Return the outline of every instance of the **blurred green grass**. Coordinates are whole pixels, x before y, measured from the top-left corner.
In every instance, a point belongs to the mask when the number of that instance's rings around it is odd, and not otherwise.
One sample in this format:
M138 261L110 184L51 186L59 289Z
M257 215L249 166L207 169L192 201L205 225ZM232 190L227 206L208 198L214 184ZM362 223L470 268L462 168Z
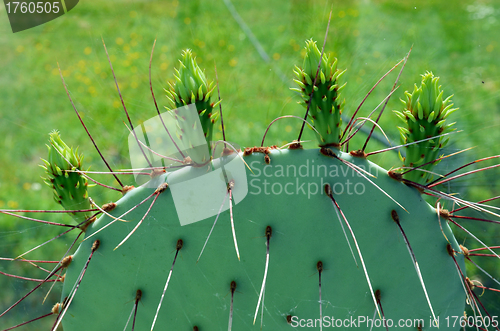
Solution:
M241 28L226 5L230 1L81 1L71 12L49 23L12 35L4 8L0 9L0 48L1 52L0 95L0 208L57 209L50 191L41 181L42 170L37 166L46 154L45 144L51 130L58 129L65 141L84 152L86 165L97 171L105 168L78 120L66 95L57 69L59 63L72 98L94 138L113 168L128 168L125 120L101 39L106 43L123 96L135 124L156 115L149 89L148 67L153 40L157 40L152 65L153 88L160 107L167 104L162 90L172 78L181 49L192 48L209 77L214 79L214 63L217 67L227 139L244 147L258 145L269 122L279 116L288 114L303 116L304 109L295 103L299 99L291 91L294 65L301 64L304 41L312 37L322 45L330 8L334 11L325 50L339 58L339 67L348 69L344 78L348 83L343 93L346 100L345 115L350 116L373 84L412 48L412 53L399 82L400 88L390 101L380 123L394 143L398 143L397 122L391 110L400 108L399 97L417 81L425 70L432 70L440 79L446 94L454 94L453 100L460 109L452 118L463 132L454 135L448 152L477 146L462 156L441 162L442 172L471 160L499 153L500 125L500 70L498 66L500 2L456 0L451 6L448 1L330 1L308 0L251 1L233 0L232 4L269 57L267 63L259 54L249 35ZM0 215L0 256L13 257L57 234L59 230ZM493 170L454 182L448 189L474 201L499 195L498 172ZM281 145L296 138L301 123L293 118L276 122L266 138L266 145ZM0 307L6 307L33 285L1 277ZM396 77L394 72L375 90L361 110L361 115L366 115L388 94ZM57 257L71 241L71 236L34 252L32 258ZM22 322L27 316L49 310L32 303L11 313L10 324ZM399 165L396 154L389 151L372 159L388 168ZM118 194L97 188L91 192L94 200L103 203L119 198ZM488 243L500 243L499 230L475 228ZM34 268L3 263L1 269L19 274L32 273ZM48 220L67 222L66 216L33 215ZM358 148L366 138L361 134L351 144L350 149ZM115 184L110 176L96 176L102 183ZM486 261L496 274L500 274L498 262ZM372 140L367 150L378 150L382 146ZM48 324L38 323L29 330L46 329ZM308 131L304 138L314 140L314 136ZM50 302L58 300L56 293ZM223 138L219 131L215 138Z

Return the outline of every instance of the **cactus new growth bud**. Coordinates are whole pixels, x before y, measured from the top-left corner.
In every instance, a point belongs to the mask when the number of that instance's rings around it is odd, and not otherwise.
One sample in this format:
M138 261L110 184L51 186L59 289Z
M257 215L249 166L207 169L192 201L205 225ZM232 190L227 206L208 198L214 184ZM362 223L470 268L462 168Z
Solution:
M321 53L316 44L312 39L306 42L306 53L302 69L296 66L294 72L297 78L293 80L300 86L293 89L301 94L302 100L300 104L309 109L308 117L319 134L315 133L320 146L329 146L338 147L340 142L341 128L341 119L342 109L345 102L341 100L340 93L345 85L340 85L339 80L346 70L342 71L337 68L337 59Z
M453 108L450 96L443 98L444 92L438 84L439 78L434 76L431 72L426 72L422 77L421 86L414 85L413 93L405 92L406 100L401 100L405 107L403 111L393 111L406 125L399 128L402 144L406 144L415 142L430 138L432 139L415 144L406 146L406 157L399 156L406 167L412 168L419 167L420 171L413 171L404 175L404 178L421 184L426 184L433 178L430 172L439 161L437 160L440 149L446 146L449 138L441 136L454 130L453 123L445 123L448 116L459 108Z
M209 148L209 152L211 152L211 147L210 143L213 135L213 126L218 118L218 114L214 109L220 102L212 103L211 98L215 88L215 83L212 81L208 82L203 71L197 64L191 50L188 49L182 52L182 57L179 61L179 69L176 69L175 82L170 84L170 90L165 89L167 96L171 104L169 109L174 113L178 126L178 135L186 149L191 149L191 155L189 155L195 164L203 164L209 161L204 153L191 144L192 136L202 134L205 138ZM189 112L183 111L184 106L195 104L203 132L196 132L194 124L198 119L190 118Z
M66 145L62 140L57 130L50 133L50 147L48 144L48 160L41 159L45 164L40 166L46 171L45 183L53 189L54 199L67 210L81 210L90 208L90 203L87 190L88 188L88 180L78 171L83 170L82 166L83 156L78 154L78 148L74 150ZM78 224L90 217L90 212L71 213L70 214Z

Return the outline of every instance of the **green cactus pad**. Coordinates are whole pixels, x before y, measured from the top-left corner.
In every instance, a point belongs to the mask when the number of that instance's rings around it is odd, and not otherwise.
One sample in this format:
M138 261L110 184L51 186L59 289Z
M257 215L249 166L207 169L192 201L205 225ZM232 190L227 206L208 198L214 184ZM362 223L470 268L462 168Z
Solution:
M405 92L406 100L401 100L406 108L402 111L395 111L396 115L405 123L405 126L399 128L402 144L414 142L444 134L453 131L453 127L454 123L445 123L448 116L459 108L452 108L451 97L443 98L444 92L438 84L439 78L434 76L431 72L422 75L422 81L420 86L415 85L413 93ZM406 147L406 158L401 157L405 167L419 167L419 169L425 171L413 171L404 175L404 178L422 184L426 184L433 178L430 172L439 161L430 162L437 159L440 149L447 145L449 137L437 137L437 138L410 145Z
M321 283L321 309L325 321L338 320L378 319L370 290L351 235L346 233L354 252L353 257L331 200L324 193L324 184L329 184L338 203L355 233L374 291L379 291L385 318L397 322L401 319L422 319L423 330L428 330L432 315L403 237L392 215L396 212L417 259L434 312L440 320L440 330L453 330L444 323L447 316L462 316L465 306L465 294L454 262L448 253L446 235L454 250L461 251L449 227L441 220L443 233L435 209L424 201L418 191L389 177L385 170L370 162L336 151L338 157L362 167L376 177L370 179L403 206L407 212L365 179L334 157L324 155L318 150L272 150L269 155L272 163L266 165L263 154L255 153L244 157L254 173L247 170L248 195L233 207L234 224L241 260L236 257L230 221L230 210L221 213L201 258L197 261L214 222L215 216L184 226L180 225L171 191L167 189L161 194L136 232L119 249L113 250L137 224L151 205L153 197L122 218L131 222L116 222L99 233L92 235L112 220L104 215L90 226L85 234L89 239L80 244L67 271L62 298L68 297L90 255L93 242L98 239L101 245L93 255L79 288L62 322L65 331L108 330L122 330L133 309L137 291L141 290L142 296L138 305L135 330L150 330L174 257L178 254L155 326L155 330L220 330L227 330L233 293L232 330L261 330L261 307L254 326L253 322L266 264L266 227L272 227L272 235L269 239L269 264L263 304L263 331L293 330L297 323L320 318L318 261L322 262ZM112 213L116 218L152 194L154 190L145 185L132 190L119 200ZM157 187L165 181L170 182L197 168L186 168L154 179ZM458 265L464 270L463 255L456 255ZM242 179L236 179L234 189L242 185ZM183 243L181 250L176 249L179 238ZM220 205L209 206L215 211L219 210ZM220 189L225 190L225 184L221 180ZM360 329L371 330L362 324ZM372 329L386 330L383 326Z
M300 87L292 89L301 94L302 99L301 104L309 108L308 116L319 135L316 133L317 138L320 146L338 146L340 142L341 128L341 115L344 102L340 98L340 93L345 85L339 86L339 80L345 71L340 71L337 67L337 59L320 53L315 41L309 39L306 43L306 54L304 59L303 68L295 67L294 73L298 78L294 80ZM313 93L313 83L316 77L316 82ZM321 58L321 63L319 73L318 68Z

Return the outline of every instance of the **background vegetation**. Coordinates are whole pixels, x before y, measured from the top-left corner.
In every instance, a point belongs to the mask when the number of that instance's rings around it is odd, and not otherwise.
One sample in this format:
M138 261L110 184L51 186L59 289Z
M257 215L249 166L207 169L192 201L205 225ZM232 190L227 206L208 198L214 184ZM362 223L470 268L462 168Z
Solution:
M303 116L304 109L295 103L299 98L291 91L294 65L302 63L304 41L312 37L322 45L330 8L334 11L325 50L339 58L339 67L348 69L343 80L349 82L342 95L346 98L345 116L350 116L371 86L412 48L412 53L399 83L401 87L390 102L380 122L394 144L399 142L396 118L390 110L400 108L399 98L417 82L424 71L431 70L440 77L446 94L454 94L453 101L461 109L452 116L461 132L452 137L449 153L474 146L473 150L440 163L442 173L477 158L499 154L500 114L498 53L500 49L499 28L500 3L496 1L457 0L453 2L424 0L411 1L359 0L350 1L306 0L130 1L82 1L71 12L49 23L15 34L11 32L4 6L0 9L0 208L58 209L50 191L41 181L40 158L46 157L46 143L50 130L58 129L67 143L79 147L85 154L85 164L95 170L105 169L76 117L62 85L57 66L59 62L72 97L85 122L107 159L115 169L129 167L127 140L128 131L122 123L125 119L103 47L101 37L105 41L128 109L134 122L139 123L156 115L149 89L148 68L153 41L157 39L152 66L152 82L160 107L167 104L162 90L173 77L174 67L182 49L191 48L210 79L214 79L214 63L217 67L227 139L245 147L259 144L267 124L278 116L288 114ZM14 257L57 234L61 230L0 215L0 257ZM498 171L492 170L452 182L447 189L473 201L499 195ZM58 291L54 290L45 305L41 307L42 293L0 320L0 325L6 327L48 311L50 304L59 300ZM0 312L33 287L32 283L0 277ZM281 145L296 138L300 125L297 120L287 119L275 123L266 139L268 145ZM30 258L58 258L74 237L69 236L29 254ZM362 115L367 115L388 93L397 75L393 74L377 88L362 109ZM487 243L500 245L499 226L480 227L468 221L467 226ZM0 262L0 271L43 277L35 268L17 263ZM99 204L118 199L119 194L96 188L90 193ZM372 159L388 168L399 165L396 153L387 152ZM500 261L486 258L478 262L496 276L500 275ZM30 215L49 220L69 223L68 216ZM32 324L29 330L48 330L50 322ZM459 239L472 248L477 243L457 231ZM492 309L500 296L482 298ZM95 176L100 181L114 185L111 176ZM367 148L371 151L383 147L373 140ZM358 148L365 138L360 136L350 147ZM484 284L493 286L492 282L480 275ZM309 131L304 139L315 139ZM123 180L132 184L133 178ZM490 314L500 315L498 309Z

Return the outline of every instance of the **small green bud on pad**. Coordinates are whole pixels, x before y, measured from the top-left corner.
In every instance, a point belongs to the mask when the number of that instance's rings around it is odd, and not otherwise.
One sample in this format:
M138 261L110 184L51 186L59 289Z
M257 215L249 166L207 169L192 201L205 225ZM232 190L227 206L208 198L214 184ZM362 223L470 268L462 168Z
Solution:
M214 81L208 82L203 71L197 64L191 50L188 49L182 52L179 69L176 69L175 82L170 84L170 89L166 90L167 96L171 103L170 110L178 109L191 104L195 104L196 108L203 131L203 134L209 146L212 139L213 131L213 125L218 118L218 113L214 112L214 108L219 104L211 102L211 97L215 89L215 85ZM194 119L188 118L175 112L174 115L178 125L178 130L177 134L187 149L192 148L191 143L194 139L190 135L202 133L197 132L193 132ZM208 161L203 153L192 151L195 155L189 155L195 163L202 164Z
M87 191L88 186L88 182L86 178L75 170L82 170L82 165L83 155L78 155L78 149L74 150L65 144L57 131L50 132L50 147L48 144L48 160L42 160L45 164L40 166L46 170L47 177L43 178L46 184L53 188L54 195L54 199L59 203L67 210L75 210L90 209L90 203ZM72 213L71 215L77 223L81 223L92 215L88 212L84 213Z
M439 158L438 153L447 143L450 138L444 137L436 137L450 132L454 130L453 125L456 123L445 124L446 118L456 110L450 100L452 96L443 99L444 92L438 84L439 78L434 76L431 72L426 72L422 77L421 86L414 85L413 93L405 92L406 100L401 100L405 107L403 111L395 111L395 113L406 125L399 128L402 144L406 144L434 137L437 138L406 146L406 158L401 157L405 167L420 167L421 171L412 171L404 175L404 178L421 184L426 184L433 178L430 172L439 161L430 162Z
M339 80L345 71L340 71L337 67L337 59L321 53L316 44L312 39L306 42L306 53L302 69L296 66L294 72L297 77L294 81L298 84L299 88L293 89L300 93L303 100L299 102L307 108L309 104L309 111L308 116L314 127L320 133L316 135L320 146L333 146L338 147L340 143L341 127L341 115L344 101L340 101L340 93L345 85L339 86ZM314 91L313 90L313 83L315 80ZM317 66L320 65L319 72Z

